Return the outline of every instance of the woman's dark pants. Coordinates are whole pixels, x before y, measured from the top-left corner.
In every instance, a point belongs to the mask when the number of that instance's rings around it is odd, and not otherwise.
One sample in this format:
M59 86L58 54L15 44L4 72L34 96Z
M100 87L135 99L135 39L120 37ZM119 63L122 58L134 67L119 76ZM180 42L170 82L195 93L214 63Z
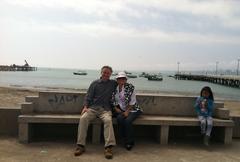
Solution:
M140 111L136 111L138 112L130 112L128 116L128 117L125 118L122 114L116 114L117 118L117 120L119 128L119 132L122 139L124 140L125 144L127 144L134 145L133 130L132 123L142 112Z

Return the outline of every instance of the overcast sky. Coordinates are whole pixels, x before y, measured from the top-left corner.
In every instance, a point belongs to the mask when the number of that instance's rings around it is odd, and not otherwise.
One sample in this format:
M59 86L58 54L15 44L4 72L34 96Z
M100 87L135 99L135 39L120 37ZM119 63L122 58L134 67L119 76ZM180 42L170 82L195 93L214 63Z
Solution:
M181 70L214 70L218 60L219 64L219 68L236 70L237 66L237 59L240 59L240 0L166 0L89 0L0 0L0 64L10 65L11 64L24 64L24 58L28 61L30 65L44 67L55 67L89 69L98 69L105 64L110 65L115 69L122 70L176 70L179 61Z

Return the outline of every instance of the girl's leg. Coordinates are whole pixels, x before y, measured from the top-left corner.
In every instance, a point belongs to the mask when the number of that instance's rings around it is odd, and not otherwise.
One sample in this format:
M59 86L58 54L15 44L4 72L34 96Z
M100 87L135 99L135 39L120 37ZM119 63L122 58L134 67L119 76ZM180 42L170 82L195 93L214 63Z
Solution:
M208 117L206 118L207 122L207 128L206 135L210 137L213 125L213 122L212 117Z
M206 119L202 116L198 116L199 122L200 120L201 133L202 135L206 133Z

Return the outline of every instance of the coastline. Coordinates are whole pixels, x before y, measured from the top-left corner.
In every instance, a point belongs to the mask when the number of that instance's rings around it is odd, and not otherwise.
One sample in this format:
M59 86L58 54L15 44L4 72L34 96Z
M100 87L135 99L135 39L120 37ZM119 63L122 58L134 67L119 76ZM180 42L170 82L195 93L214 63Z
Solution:
M32 87L12 86L0 86L0 107L20 107L20 104L24 102L26 96L37 96L39 91L43 91L72 92L85 92L88 90L86 89L79 89L63 88L43 87ZM240 101L221 98L216 98L217 101L221 101L225 103L225 107L230 109L230 114L233 115L240 115ZM167 92L149 91L137 91L137 94L159 95L170 96L196 96L196 95L189 93L171 93Z

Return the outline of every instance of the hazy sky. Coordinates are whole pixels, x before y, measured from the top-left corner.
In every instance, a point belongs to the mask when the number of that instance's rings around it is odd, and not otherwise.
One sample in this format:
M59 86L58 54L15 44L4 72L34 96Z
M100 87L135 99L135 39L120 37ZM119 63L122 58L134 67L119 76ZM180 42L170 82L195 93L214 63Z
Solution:
M115 69L122 70L177 70L177 62L180 62L180 70L215 70L216 61L219 61L219 68L236 70L237 66L237 59L240 59L240 1L236 0L125 0L25 0L0 0L0 64L24 64L24 59L28 60L30 65L44 67L63 67L85 69L98 69L105 64L110 65Z

